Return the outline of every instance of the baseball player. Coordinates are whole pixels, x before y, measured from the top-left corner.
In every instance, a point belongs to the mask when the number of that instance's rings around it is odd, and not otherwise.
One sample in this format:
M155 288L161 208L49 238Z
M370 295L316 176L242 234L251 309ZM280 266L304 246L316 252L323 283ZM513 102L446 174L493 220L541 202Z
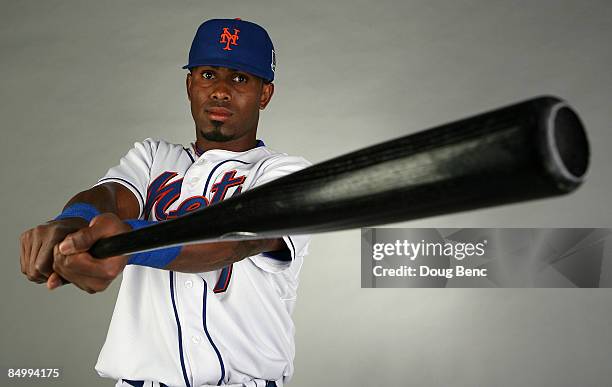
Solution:
M99 375L117 380L116 386L283 386L293 375L294 331L291 315L295 302L299 271L309 243L309 236L290 236L274 239L196 244L98 260L91 257L86 251L98 239L181 216L308 166L307 160L272 150L256 137L259 111L265 109L273 96L275 61L273 45L266 31L256 24L238 19L213 19L205 22L198 28L190 50L186 86L196 130L196 141L187 147L149 138L137 144L93 187L74 196L55 219L23 233L21 239L21 268L29 279L53 289L69 282L90 293L102 291L122 272L123 278L107 336L95 367Z

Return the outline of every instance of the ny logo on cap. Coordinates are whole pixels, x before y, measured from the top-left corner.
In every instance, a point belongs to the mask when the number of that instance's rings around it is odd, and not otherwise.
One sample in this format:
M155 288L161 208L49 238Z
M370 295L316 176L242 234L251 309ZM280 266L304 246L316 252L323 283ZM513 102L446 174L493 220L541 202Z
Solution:
M237 29L234 29L234 34L230 33L228 28L226 26L220 36L221 39L220 39L219 43L226 43L226 46L222 49L227 50L232 50L229 45L237 45L238 35L238 33L241 31Z

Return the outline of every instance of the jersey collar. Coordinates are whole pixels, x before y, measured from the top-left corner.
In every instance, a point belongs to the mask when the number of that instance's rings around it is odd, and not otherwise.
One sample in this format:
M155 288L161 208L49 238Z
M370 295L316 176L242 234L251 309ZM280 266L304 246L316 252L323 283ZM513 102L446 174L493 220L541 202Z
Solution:
M205 151L200 150L196 145L195 142L193 143L191 143L193 150L197 157L200 157ZM258 139L257 140L255 148L265 146L265 144L262 140Z

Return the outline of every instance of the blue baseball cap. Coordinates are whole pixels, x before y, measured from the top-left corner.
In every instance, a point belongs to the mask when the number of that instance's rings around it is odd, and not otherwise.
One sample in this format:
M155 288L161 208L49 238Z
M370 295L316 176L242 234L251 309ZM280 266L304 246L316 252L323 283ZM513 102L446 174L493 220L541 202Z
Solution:
M189 62L182 69L190 69L197 66L220 66L247 72L259 77L269 82L273 81L276 63L274 49L271 39L265 29L254 23L237 19L211 19L200 25L193 40L189 54Z

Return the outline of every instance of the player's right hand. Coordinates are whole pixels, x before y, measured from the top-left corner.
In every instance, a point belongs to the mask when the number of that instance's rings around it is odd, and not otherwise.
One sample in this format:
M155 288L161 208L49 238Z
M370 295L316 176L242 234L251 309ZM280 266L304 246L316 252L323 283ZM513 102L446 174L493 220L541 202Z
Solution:
M31 281L38 283L44 283L53 272L53 250L55 245L64 240L65 236L76 231L88 226L88 222L85 219L74 217L49 222L35 227L22 233L20 237L20 250L21 254L20 259L22 273Z

